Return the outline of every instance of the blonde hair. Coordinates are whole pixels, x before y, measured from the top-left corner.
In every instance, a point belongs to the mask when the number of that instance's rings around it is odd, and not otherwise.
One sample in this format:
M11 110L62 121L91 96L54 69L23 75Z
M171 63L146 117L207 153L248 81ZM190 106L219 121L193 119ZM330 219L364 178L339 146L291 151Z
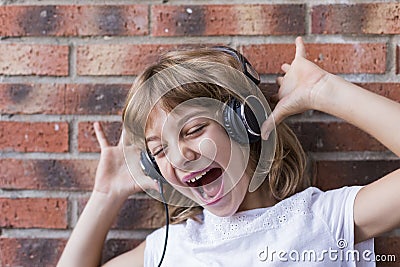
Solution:
M156 92L160 86L159 84L149 84L145 89L141 87L155 75L167 69L183 63L189 66L203 62L213 62L225 65L242 71L240 63L232 56L218 50L206 48L177 51L170 52L162 56L156 64L150 66L137 77L127 97L126 104L122 116L123 121L129 120L128 129L137 140L139 144L144 144L144 132L148 118L146 116L151 109L151 105L159 100L162 108L169 112L178 105L190 99L194 99L198 97L206 97L218 100L222 103L227 102L231 96L238 97L233 92L215 84L200 82L193 82L180 85L162 95L161 99L154 99L161 92ZM267 178L262 186L269 186L272 194L276 200L281 200L294 194L309 186L309 182L305 175L306 159L305 154L297 138L293 132L284 122L277 126L277 143L275 156ZM193 203L188 207L170 206L171 223L179 223L189 218L196 219L196 215L200 214L203 208ZM246 172L251 175L258 163L260 152L260 141L250 145L250 158ZM177 75L192 77L196 72L189 67L185 69ZM166 87L177 83L170 80L172 75L166 75L161 79ZM136 103L130 103L134 95Z

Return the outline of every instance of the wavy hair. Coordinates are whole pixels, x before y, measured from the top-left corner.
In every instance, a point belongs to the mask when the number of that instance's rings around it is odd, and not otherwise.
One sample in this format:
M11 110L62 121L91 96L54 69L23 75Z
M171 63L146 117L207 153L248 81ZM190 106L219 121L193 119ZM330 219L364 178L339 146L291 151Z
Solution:
M123 121L129 119L129 131L137 138L138 142L144 144L144 132L146 125L147 115L153 104L158 100L165 111L169 112L178 105L190 99L201 97L213 98L225 104L232 96L238 97L231 91L225 89L217 84L197 82L192 82L177 86L165 94L159 99L154 99L160 84L150 84L144 91L141 87L155 75L167 69L183 63L189 67L180 71L178 75L190 77L196 74L196 70L190 67L203 62L213 62L234 68L240 71L242 67L236 59L224 52L208 48L200 48L195 50L185 50L169 52L160 57L159 61L145 69L136 79L128 94L122 116ZM297 138L293 132L284 122L276 127L277 133L276 151L270 171L262 186L267 186L276 200L282 200L308 187L310 183L305 174L306 162L305 154ZM197 215L201 213L203 208L194 203L188 207L170 206L171 223L178 223L190 218L197 220ZM250 145L250 157L246 172L251 175L256 168L259 158L261 146L260 141ZM176 83L174 75L163 75L162 81L166 87ZM135 104L131 101L135 95Z

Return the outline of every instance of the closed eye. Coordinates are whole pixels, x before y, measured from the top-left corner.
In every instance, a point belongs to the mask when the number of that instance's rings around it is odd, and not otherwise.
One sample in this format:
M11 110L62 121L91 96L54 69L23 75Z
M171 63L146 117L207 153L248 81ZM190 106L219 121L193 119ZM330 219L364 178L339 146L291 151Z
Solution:
M160 156L161 156L161 153L163 153L165 149L165 147L161 147L155 150L155 151L151 153L153 157Z
M206 125L207 124L202 124L202 125L195 127L191 128L186 134L186 136L190 136L200 132L202 130L203 130Z

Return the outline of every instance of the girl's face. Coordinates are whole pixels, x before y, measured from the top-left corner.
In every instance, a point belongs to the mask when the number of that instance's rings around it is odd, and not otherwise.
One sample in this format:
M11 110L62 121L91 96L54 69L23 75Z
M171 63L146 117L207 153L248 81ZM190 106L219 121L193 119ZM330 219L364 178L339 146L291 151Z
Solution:
M218 216L229 216L235 213L243 201L246 194L250 179L245 173L248 159L248 153L244 153L244 149L235 142L231 140L216 116L216 112L209 109L190 107L192 108L183 108L176 112L168 113L157 105L151 112L149 117L151 123L147 125L145 131L147 147L155 159L163 176L176 189L211 212Z

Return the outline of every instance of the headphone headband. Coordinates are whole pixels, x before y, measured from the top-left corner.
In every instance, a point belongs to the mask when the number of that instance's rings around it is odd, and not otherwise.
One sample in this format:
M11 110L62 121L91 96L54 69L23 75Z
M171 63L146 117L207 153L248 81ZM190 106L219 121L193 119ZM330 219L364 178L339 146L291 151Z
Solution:
M258 73L246 58L246 57L234 49L226 46L215 46L211 48L226 53L233 57L241 64L242 68L242 72L249 78L257 85L259 85L261 81Z

